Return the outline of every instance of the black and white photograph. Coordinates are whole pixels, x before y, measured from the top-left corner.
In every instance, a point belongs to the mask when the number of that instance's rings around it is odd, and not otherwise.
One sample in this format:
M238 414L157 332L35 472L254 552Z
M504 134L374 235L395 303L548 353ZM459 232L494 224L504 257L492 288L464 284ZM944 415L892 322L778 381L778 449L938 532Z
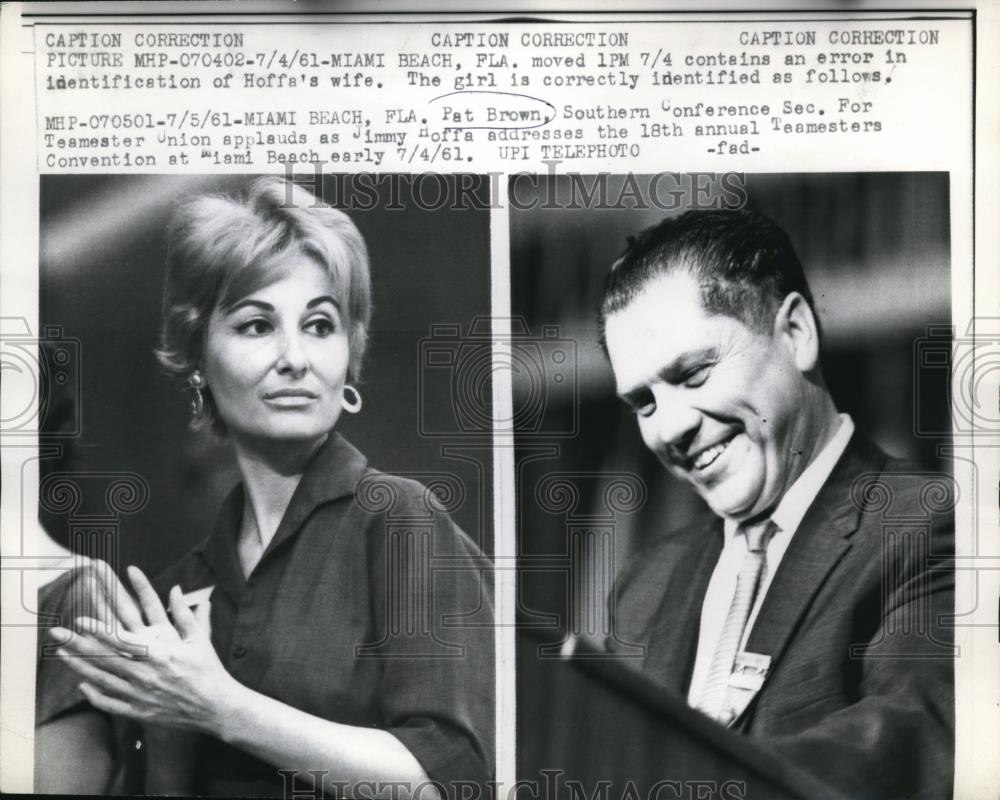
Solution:
M1000 793L1000 545L996 490L1000 473L1000 139L1000 4L993 0L954 3L647 0L621 5L570 0L472 0L444 7L413 0L0 1L0 794L56 796L337 798L344 800L996 800Z
M428 189L417 175L307 175L46 177L41 188L40 309L49 377L41 436L58 445L40 466L40 525L71 558L72 568L41 588L39 610L54 622L41 634L36 709L35 791L56 794L185 794L209 796L291 796L297 792L379 796L391 785L400 796L453 797L460 783L484 786L493 777L495 726L492 566L492 451L451 426L449 380L424 381L420 359L455 350L441 329L464 328L490 312L489 186L479 175L442 176Z
M526 326L575 342L573 379L550 384L547 437L532 428L519 436L517 457L519 577L518 776L585 790L613 781L616 797L630 784L639 796L688 796L692 785L707 780L705 797L951 797L954 753L954 486L947 457L947 382L942 371L920 369L923 353L950 353L951 253L948 175L940 173L709 174L521 176L510 186L512 307Z

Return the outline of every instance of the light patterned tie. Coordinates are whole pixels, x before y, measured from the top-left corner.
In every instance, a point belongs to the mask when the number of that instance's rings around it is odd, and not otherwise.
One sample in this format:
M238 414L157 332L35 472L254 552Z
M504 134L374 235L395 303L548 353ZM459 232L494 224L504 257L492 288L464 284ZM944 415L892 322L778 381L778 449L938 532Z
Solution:
M765 551L767 542L776 527L769 519L758 523L741 525L738 532L746 536L747 544L747 554L737 578L736 588L710 668L696 707L725 725L732 721L732 711L725 702L729 680L735 660L758 589L764 579L766 567Z

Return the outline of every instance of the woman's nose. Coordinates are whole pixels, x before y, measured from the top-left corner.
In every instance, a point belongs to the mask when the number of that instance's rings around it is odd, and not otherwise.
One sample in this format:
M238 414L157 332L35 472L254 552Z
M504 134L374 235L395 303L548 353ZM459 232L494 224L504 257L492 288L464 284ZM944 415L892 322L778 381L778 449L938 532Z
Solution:
M278 355L277 368L280 373L302 374L309 367L306 349L300 335L294 332L283 335L280 340L280 351Z

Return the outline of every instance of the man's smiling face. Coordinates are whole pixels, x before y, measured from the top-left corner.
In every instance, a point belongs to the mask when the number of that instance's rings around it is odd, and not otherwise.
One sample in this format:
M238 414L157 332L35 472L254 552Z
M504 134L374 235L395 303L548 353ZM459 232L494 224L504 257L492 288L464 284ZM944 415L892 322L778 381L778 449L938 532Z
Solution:
M707 313L698 286L689 273L680 269L652 279L628 305L606 318L605 339L619 394L635 413L643 440L672 474L692 485L717 515L738 520L753 517L772 508L801 472L808 449L806 377L797 365L791 337L757 330L730 316Z

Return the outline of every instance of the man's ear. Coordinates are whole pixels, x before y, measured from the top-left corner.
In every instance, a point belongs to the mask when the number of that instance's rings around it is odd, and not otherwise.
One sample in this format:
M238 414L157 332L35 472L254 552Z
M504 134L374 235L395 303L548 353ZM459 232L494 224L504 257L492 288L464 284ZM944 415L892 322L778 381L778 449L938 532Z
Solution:
M803 296L797 292L792 292L787 295L776 313L774 324L774 336L788 348L798 369L804 373L814 370L819 364L819 336L818 325L813 311Z

